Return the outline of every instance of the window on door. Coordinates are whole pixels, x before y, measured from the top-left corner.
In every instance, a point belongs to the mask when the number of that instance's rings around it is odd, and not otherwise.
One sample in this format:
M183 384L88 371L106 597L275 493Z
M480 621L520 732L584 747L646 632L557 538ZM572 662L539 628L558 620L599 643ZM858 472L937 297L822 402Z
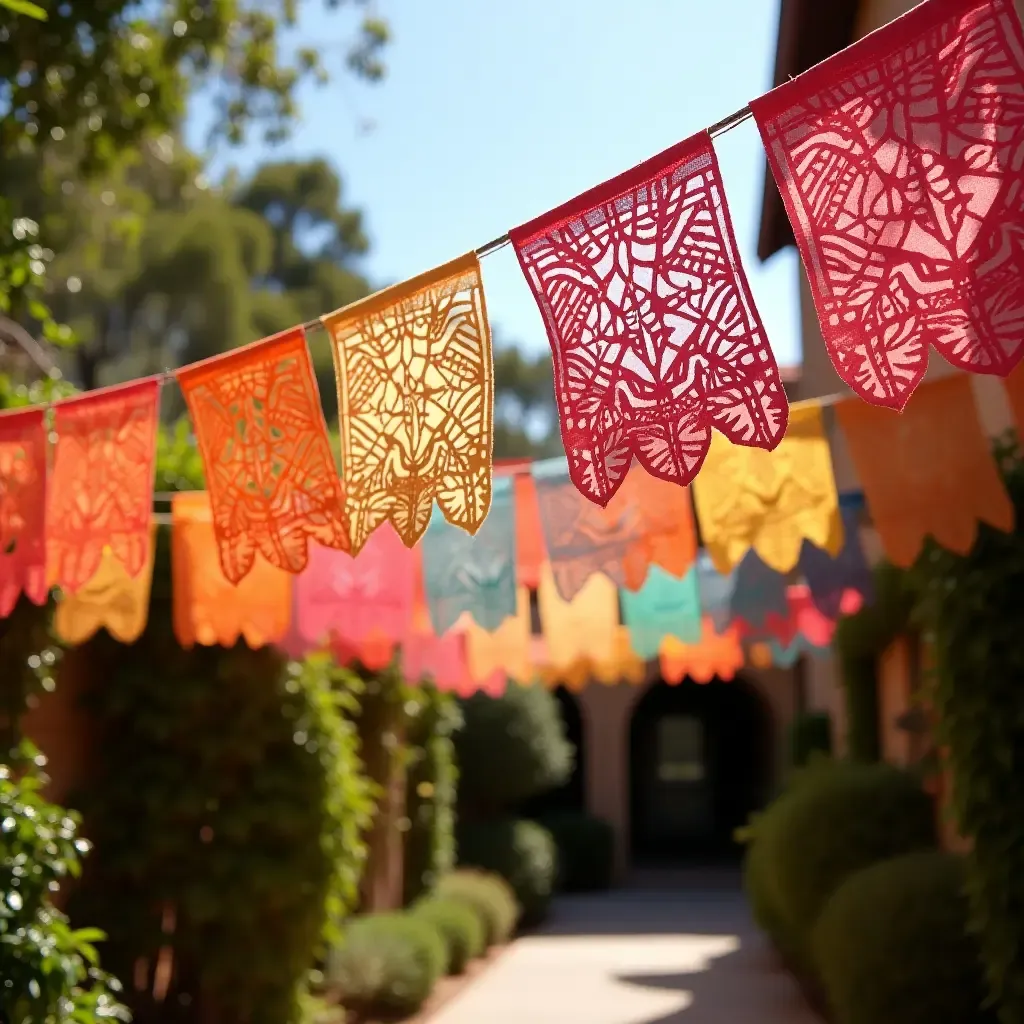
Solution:
M691 783L703 781L706 773L704 757L704 726L701 719L691 716L666 716L659 721L657 735L658 781L672 783Z

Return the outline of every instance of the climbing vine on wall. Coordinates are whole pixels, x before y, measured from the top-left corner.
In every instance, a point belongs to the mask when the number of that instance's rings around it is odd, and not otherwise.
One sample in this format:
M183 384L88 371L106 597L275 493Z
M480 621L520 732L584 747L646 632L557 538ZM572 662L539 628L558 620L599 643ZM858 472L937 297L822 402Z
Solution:
M66 666L85 680L94 743L89 772L72 801L83 810L85 828L96 844L71 910L106 930L105 963L133 981L128 998L137 1023L214 1019L220 1024L283 1024L297 1017L308 974L327 941L336 939L345 915L356 904L366 855L365 835L374 814L373 788L362 766L355 720L363 681L322 654L296 664L272 649L179 647L172 630L169 530L159 529L149 619L145 634L133 645L120 645L104 634L65 654ZM172 491L202 484L198 459L185 431L172 427L158 442L158 487Z
M1021 632L1024 621L1024 464L1015 438L1006 437L996 447L996 457L1017 511L1017 530L1010 535L982 526L971 554L962 558L932 545L923 554L911 575L920 598L918 610L933 654L932 698L939 717L941 738L948 746L959 829L972 841L968 870L973 926L979 935L991 993L1003 1024L1024 1024L1024 755L1024 645Z
M411 691L410 720L407 732L407 742L410 754L407 778L407 814L409 825L406 839L404 865L406 902L411 902L436 883L439 877L455 866L455 812L458 771L456 764L453 735L462 726L462 715L455 697L426 684Z

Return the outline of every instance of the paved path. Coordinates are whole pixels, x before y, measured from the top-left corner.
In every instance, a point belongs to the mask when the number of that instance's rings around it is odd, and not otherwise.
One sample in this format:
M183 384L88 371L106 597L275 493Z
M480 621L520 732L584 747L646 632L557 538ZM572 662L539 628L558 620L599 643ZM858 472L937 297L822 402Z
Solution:
M773 1024L820 1024L760 937L750 918L736 880L730 876L699 876L639 880L630 887L606 895L561 899L545 931L518 941L489 969L432 1018L430 1024Z

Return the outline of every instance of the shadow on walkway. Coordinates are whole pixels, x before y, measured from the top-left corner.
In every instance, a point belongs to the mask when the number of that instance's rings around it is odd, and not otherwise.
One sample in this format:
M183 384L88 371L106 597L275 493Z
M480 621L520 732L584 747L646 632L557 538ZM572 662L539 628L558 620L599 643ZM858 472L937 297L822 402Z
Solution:
M549 925L517 942L492 967L432 1020L432 1024L663 1024L821 1024L753 924L735 874L687 873L686 877L637 876L627 888L601 895L559 899Z
M639 1020L635 1024L767 1024L777 1022L789 1024L817 1024L818 1019L785 973L772 952L761 945L741 944L737 950L710 960L704 970L657 973L629 973L615 976L618 982L642 989L679 994L685 1005L669 1013Z

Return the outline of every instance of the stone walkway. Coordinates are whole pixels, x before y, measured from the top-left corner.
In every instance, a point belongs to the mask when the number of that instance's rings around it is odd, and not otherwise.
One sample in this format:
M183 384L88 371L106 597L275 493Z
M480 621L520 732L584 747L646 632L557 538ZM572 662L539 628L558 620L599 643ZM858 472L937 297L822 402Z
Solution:
M753 926L735 876L702 874L640 878L624 889L594 897L565 898L558 903L550 924L541 932L516 942L498 961L431 1019L430 1024L687 1024L820 1024Z

